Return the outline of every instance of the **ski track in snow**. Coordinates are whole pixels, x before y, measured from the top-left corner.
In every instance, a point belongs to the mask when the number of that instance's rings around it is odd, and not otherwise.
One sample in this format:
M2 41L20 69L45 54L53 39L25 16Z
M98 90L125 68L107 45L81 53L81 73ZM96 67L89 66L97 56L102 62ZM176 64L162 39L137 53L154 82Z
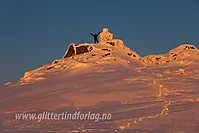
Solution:
M118 126L119 129L112 130L115 132L119 132L134 125L134 124L138 124L137 123L142 121L143 120L148 119L152 119L162 116L168 115L169 111L169 110L168 106L171 105L171 101L169 101L166 97L166 95L169 95L166 93L167 89L163 87L163 85L158 82L158 79L154 79L150 82L154 83L154 87L155 85L157 89L159 92L159 94L157 96L157 101L162 101L164 102L164 106L163 104L162 109L160 113L152 115L148 115L141 117L132 119L128 119L128 121L131 121L123 125Z

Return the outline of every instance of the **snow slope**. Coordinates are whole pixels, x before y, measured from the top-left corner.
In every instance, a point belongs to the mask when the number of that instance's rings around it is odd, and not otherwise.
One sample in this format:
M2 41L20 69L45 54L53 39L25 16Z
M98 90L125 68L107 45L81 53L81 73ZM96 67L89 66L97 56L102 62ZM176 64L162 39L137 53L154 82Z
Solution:
M16 132L83 132L195 132L199 131L198 121L199 122L198 112L199 106L199 50L194 46L189 44L185 44L178 47L163 55L149 55L145 57L141 57L134 51L125 46L122 41L118 39L113 40L96 44L83 43L85 44L74 45L74 47L84 46L89 48L88 52L81 54L76 54L72 56L53 61L52 64L45 65L37 69L26 72L19 82L5 85L0 88L0 119L1 123L0 127L1 131ZM14 120L14 113L33 112L42 112L43 110L56 112L81 110L82 112L111 113L113 119L96 122L90 121L66 121L46 120L39 122L32 120Z
M104 71L114 71L114 67L122 67L127 68L127 69L132 67L132 65L135 67L139 66L143 66L140 62L141 58L137 53L131 50L125 46L121 40L117 39L116 39L109 42L104 42L96 44L87 44L89 43L81 44L77 45L80 46L87 46L92 47L92 51L88 53L78 55L53 61L52 64L46 65L43 66L39 68L25 73L23 78L21 78L19 84L21 84L19 85L32 83L38 81L43 80L50 77L57 76L54 78L57 78L58 74L64 75L63 74L64 72L67 76L84 71L87 73L89 71L93 72L96 71L103 71L105 70L103 69L108 69Z

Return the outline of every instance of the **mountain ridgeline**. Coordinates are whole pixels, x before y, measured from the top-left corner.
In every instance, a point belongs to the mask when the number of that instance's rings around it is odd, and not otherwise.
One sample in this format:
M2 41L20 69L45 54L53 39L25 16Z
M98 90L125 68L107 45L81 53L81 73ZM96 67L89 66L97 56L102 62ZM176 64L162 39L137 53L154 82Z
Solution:
M62 59L58 59L52 62L52 64L45 65L39 68L25 73L23 78L20 79L19 84L27 84L46 79L48 74L55 74L61 72L71 71L75 70L75 71L83 69L90 69L98 67L104 68L107 65L111 66L120 65L128 69L143 67L143 66L147 67L155 66L159 65L167 67L176 66L185 66L191 64L199 64L199 50L194 46L189 44L185 44L178 46L180 47L175 48L166 54L156 55L148 55L144 57L141 57L134 51L125 46L122 40L114 39L110 41L101 42L96 44L92 44L86 43L77 45L73 43L69 45L68 49Z

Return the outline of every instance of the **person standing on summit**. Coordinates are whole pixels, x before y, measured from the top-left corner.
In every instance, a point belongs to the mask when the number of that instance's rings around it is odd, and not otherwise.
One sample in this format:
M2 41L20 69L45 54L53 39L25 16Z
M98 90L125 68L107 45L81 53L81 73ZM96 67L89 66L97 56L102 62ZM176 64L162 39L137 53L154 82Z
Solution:
M98 42L97 36L101 33L99 32L98 34L94 34L94 36L91 32L90 34L94 37L94 43L97 43L95 42L99 43Z

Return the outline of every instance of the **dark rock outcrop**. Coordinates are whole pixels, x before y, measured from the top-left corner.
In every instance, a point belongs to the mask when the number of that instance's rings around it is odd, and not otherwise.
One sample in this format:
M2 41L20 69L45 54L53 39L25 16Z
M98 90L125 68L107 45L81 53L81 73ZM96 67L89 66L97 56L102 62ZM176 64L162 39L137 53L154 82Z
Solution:
M67 51L66 52L63 58L72 57L70 56L81 54L87 53L92 51L93 48L90 46L85 45L83 46L79 46L76 44L70 44Z

